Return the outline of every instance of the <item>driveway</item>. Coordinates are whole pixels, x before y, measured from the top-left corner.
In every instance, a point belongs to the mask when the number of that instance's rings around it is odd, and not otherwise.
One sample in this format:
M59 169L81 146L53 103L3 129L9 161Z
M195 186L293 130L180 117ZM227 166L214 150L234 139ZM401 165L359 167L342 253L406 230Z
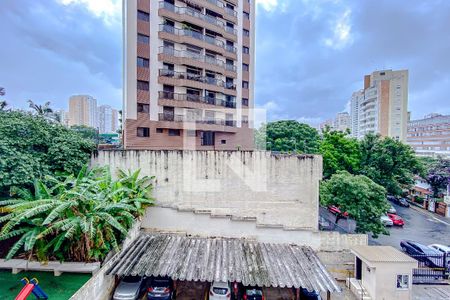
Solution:
M426 245L436 243L447 245L450 245L450 219L438 216L429 212L421 210L420 208L406 208L393 204L397 211L397 214L405 220L405 224L403 228L397 227L388 228L390 236L380 235L376 240L369 236L369 245L389 245L400 249L400 241L406 239L412 240Z

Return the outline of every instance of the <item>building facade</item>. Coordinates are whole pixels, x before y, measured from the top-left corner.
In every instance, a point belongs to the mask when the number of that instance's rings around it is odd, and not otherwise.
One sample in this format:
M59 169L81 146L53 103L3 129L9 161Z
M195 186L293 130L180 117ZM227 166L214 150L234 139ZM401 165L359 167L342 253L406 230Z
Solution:
M407 139L407 143L414 148L417 155L434 157L439 156L450 158L450 115L431 114L426 116L422 119L410 121L408 124Z
M337 114L335 119L334 122L334 128L335 130L344 132L348 130L346 129L350 129L350 125L351 121L350 120L350 116L348 112L341 112Z
M97 117L97 100L90 96L86 95L76 95L69 98L69 115L68 122L69 126L86 126L90 127L97 128L98 124Z
M254 88L255 14L255 1L243 0L215 0L211 1L189 0L124 0L124 59L123 140L125 149L181 149L220 150L253 149L252 113Z
M408 70L392 71L394 70L384 70L380 71L376 71L371 74L364 77L364 89L353 93L351 102L352 130L352 135L357 138L362 138L369 133L373 133L394 138L395 139L406 142L408 113Z
M108 105L102 105L98 107L98 112L99 132L102 133L115 133L118 129L118 111L110 106Z

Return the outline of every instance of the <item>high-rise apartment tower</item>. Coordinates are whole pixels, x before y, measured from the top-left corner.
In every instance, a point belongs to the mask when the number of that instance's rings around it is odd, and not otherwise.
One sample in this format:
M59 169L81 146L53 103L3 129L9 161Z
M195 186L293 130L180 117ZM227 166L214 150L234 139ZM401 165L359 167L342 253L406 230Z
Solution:
M86 95L75 95L69 98L69 115L68 122L69 126L82 125L90 127L97 128L98 124L97 117L97 100L90 96Z
M253 149L252 111L254 98L255 0L129 0L123 2L124 14L124 66L123 135L124 147L128 149L177 149L222 150Z

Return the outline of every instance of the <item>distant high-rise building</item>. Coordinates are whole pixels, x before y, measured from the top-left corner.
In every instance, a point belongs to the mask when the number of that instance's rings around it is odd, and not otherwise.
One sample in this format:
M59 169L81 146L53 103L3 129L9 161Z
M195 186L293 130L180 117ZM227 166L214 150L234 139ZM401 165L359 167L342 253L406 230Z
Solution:
M115 109L108 105L102 105L98 107L98 114L99 132L102 133L114 133L117 131L118 127L118 111Z
M374 71L371 75L366 75L364 79L364 89L360 91L353 93L351 109L353 136L360 138L364 137L368 133L373 133L391 137L406 142L407 125L408 115L408 70L393 71L391 70Z
M433 157L438 156L442 156L450 158L450 115L431 114L426 116L422 119L409 121L408 126L407 143L414 148L417 155L422 156L429 156Z
M80 125L96 128L98 127L97 114L97 100L90 96L86 95L76 95L69 98L69 126Z
M337 114L335 119L334 122L334 128L335 130L344 132L348 130L346 129L350 129L350 116L348 112L341 112Z
M124 85L123 130L124 149L158 149L249 150L254 148L252 124L254 100L255 30L256 1L240 0L165 0L128 0L124 2Z
M55 111L55 114L56 116L57 114L59 123L60 123L65 126L69 126L69 116L68 111L67 113L64 109L60 109Z
M327 129L327 128L331 130L335 129L334 128L334 123L335 123L333 119L329 119L325 121L321 123L320 123L319 127L321 132Z

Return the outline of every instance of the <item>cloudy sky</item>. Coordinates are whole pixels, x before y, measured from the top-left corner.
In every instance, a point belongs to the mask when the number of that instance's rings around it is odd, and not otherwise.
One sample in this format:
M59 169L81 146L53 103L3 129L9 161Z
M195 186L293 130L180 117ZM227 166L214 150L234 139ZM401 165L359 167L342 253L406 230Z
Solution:
M268 119L295 119L315 124L332 117L338 112L345 110L352 92L362 87L363 75L377 69L410 69L410 89L409 107L415 119L431 112L450 113L450 0L257 0L256 81L256 102L258 106L268 108ZM2 98L17 107L25 107L27 98L38 102L51 101L55 108L66 108L69 95L75 94L90 94L98 99L99 103L120 107L122 78L121 0L0 0L0 85L6 88L7 96Z

